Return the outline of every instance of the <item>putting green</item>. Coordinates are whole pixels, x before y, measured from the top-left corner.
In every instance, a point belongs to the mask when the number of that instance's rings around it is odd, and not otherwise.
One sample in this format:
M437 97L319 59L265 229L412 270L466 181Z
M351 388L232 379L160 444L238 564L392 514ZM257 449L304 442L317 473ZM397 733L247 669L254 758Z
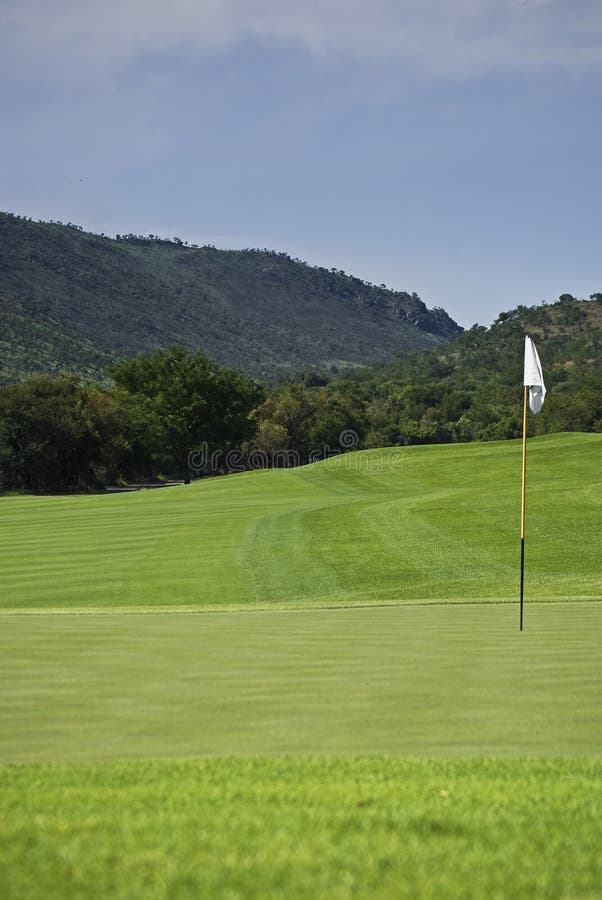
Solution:
M599 753L602 733L602 661L598 647L602 626L602 603L551 603L528 606L525 632L519 634L516 605L492 604L210 613L13 615L2 617L0 651L3 689L0 696L0 762L97 761L125 758L263 754L370 753L440 757L480 755L566 756Z
M9 609L168 607L280 607L382 603L516 599L518 577L518 533L520 481L520 441L479 444L415 447L353 453L301 469L253 472L202 481L190 486L120 495L61 497L6 497L0 501L0 606ZM599 526L602 509L601 453L602 435L568 435L542 437L529 441L526 593L528 599L602 599L602 574L599 564Z

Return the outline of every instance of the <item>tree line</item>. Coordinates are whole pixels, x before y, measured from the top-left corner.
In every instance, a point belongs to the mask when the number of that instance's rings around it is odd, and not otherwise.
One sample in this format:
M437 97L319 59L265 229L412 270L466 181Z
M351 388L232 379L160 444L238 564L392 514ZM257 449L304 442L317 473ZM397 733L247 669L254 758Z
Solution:
M476 325L440 348L400 358L386 365L351 371L334 379L313 371L269 388L233 369L218 365L204 354L173 347L120 361L109 369L110 387L81 382L75 375L33 376L20 383L0 387L0 490L37 492L98 490L110 484L169 479L189 481L194 477L247 468L302 464L352 449L399 445L517 438L522 430L522 350L524 333L532 334L538 345L549 395L541 413L529 423L534 434L564 431L602 432L602 293L585 302L565 293L556 304L518 308L501 314L490 329Z
M190 482L189 456L196 446L231 448L253 435L254 427L249 414L263 398L263 387L237 371L217 365L202 353L189 353L176 346L119 362L108 370L114 386L109 388L84 383L74 375L38 375L0 389L0 483L3 490L38 492L99 490L110 484L175 478Z

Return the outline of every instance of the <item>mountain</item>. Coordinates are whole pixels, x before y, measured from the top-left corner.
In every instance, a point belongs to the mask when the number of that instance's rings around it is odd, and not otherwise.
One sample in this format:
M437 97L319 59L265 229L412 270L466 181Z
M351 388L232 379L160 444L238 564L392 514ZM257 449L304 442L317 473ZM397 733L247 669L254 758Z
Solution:
M31 373L70 370L91 378L103 377L104 368L116 359L172 344L203 351L221 363L243 369L254 376L269 379L301 369L312 368L334 372L390 359L397 355L438 346L463 330L441 309L428 309L417 295L372 285L338 270L315 267L270 250L220 250L210 246L191 246L176 238L169 241L152 236L118 235L116 239L83 231L72 224L37 222L7 213L0 213L0 380L13 381Z

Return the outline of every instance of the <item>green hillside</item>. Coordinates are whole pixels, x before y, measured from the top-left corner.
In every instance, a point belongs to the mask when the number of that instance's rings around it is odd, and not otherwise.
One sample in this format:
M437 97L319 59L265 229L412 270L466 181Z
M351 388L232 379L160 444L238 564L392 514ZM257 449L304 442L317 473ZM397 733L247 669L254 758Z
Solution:
M20 381L35 372L57 375L63 372L76 372L86 379L101 379L105 367L114 362L115 354L82 334L66 322L59 322L49 314L36 309L33 313L27 303L0 296L0 379L4 382Z
M114 495L62 497L5 497L0 508L0 595L3 608L257 607L516 599L521 442L512 441L357 452L296 469L251 472L204 480L189 486ZM602 499L599 467L602 435L550 435L530 441L526 596L529 600L602 597L598 533Z
M441 347L400 358L389 363L347 373L326 386L313 389L315 394L333 395L353 410L355 427L363 447L510 439L522 435L522 388L525 333L536 341L548 393L542 412L530 420L531 434L575 431L602 432L602 294L597 293L589 300L580 300L565 293L556 303L530 307L521 306L500 314L490 328L477 325L457 336ZM280 424L282 416L265 403L263 417L266 422Z
M308 367L336 370L392 358L397 354L434 347L461 330L442 309L429 310L416 295L367 284L340 271L314 267L269 250L230 251L131 235L115 239L84 232L74 226L34 221L0 212L0 379L15 380L33 372L75 371L89 377L103 377L105 365L117 358L176 343L190 350L200 349L220 362L266 378Z

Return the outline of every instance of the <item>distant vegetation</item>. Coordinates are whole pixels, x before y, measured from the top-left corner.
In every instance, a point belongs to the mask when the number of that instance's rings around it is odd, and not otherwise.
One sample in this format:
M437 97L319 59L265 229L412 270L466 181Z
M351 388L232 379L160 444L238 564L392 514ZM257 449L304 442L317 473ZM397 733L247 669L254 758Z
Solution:
M397 354L435 347L462 330L442 309L428 309L415 293L398 292L367 283L340 270L315 267L271 250L219 250L212 246L196 247L176 237L168 241L155 235L118 235L116 239L86 232L72 224L34 222L24 217L0 213L0 381L13 382L31 374L57 374L65 370L93 380L102 380L107 366L119 359L176 344L191 352L200 350L221 364L241 369L251 375L271 382L307 367L332 374L346 369L394 358Z
M110 389L83 383L72 375L36 375L19 384L0 386L0 484L3 488L34 492L90 490L103 487L106 483L143 478L148 482L164 472L189 482L188 455L197 445L228 450L253 434L254 427L249 415L263 396L263 389L244 375L214 363L201 353L189 354L177 346L118 363L110 370L115 385Z
M0 489L38 492L99 489L108 484L170 477L185 480L201 475L258 467L297 465L352 449L515 438L521 435L523 336L528 332L537 343L549 392L541 414L530 418L530 433L541 434L565 431L602 432L602 293L585 302L565 293L557 303L503 312L490 329L478 325L437 349L401 358L392 363L328 379L313 372L269 388L232 369L217 364L204 355L173 347L119 362L107 370L111 382L96 386L73 375L41 375L0 387Z
M541 413L530 421L532 432L539 434L562 431L602 431L602 294L596 292L587 302L564 293L556 304L528 307L523 306L501 313L491 328L476 325L438 349L397 359L393 363L349 373L328 383L317 385L315 376L273 392L255 414L258 425L256 444L267 451L275 444L299 448L302 456L323 445L337 446L337 432L351 427L358 435L358 447L371 447L516 438L522 433L523 336L527 333L537 342L549 395Z

